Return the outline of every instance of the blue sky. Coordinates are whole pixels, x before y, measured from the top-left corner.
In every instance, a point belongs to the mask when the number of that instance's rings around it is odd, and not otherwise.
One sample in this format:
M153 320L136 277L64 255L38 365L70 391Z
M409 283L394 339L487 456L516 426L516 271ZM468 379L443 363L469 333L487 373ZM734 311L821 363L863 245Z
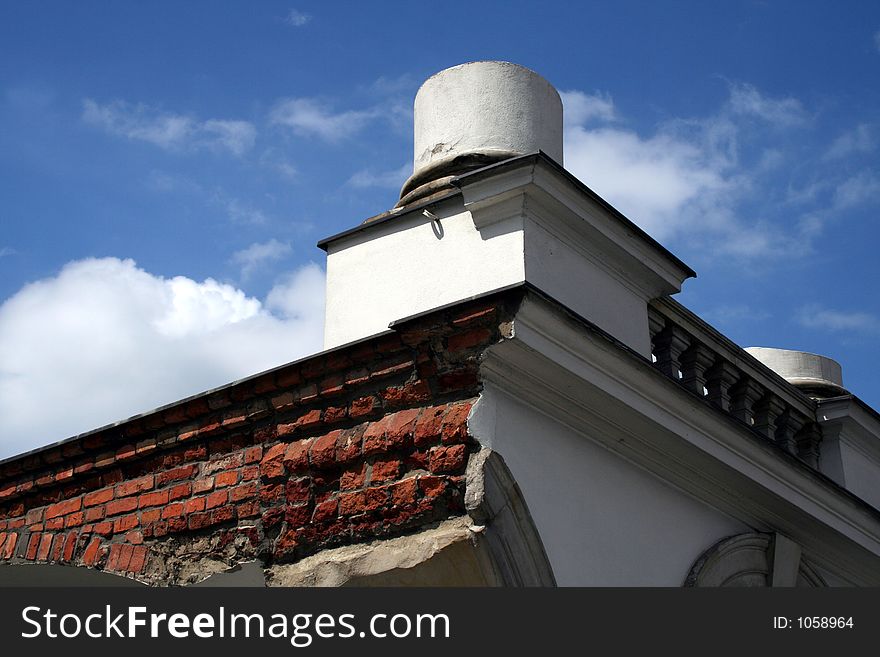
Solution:
M0 11L0 457L59 439L320 349L324 258L314 242L391 207L412 164L411 103L420 81L442 68L477 59L505 59L536 69L562 92L566 110L566 167L699 272L678 298L743 346L776 346L824 353L842 362L846 387L880 408L880 293L880 225L880 4L873 2L446 2L441 6L409 2L34 2L3 2Z

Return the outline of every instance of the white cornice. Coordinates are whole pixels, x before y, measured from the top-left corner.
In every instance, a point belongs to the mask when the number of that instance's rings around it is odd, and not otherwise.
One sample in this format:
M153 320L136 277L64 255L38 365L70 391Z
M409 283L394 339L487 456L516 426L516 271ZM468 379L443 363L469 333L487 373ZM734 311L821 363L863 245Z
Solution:
M534 294L528 294L514 320L514 337L488 350L483 365L485 380L645 469L679 489L758 529L779 531L800 543L816 563L859 584L880 585L880 515L838 486L759 438L730 418L662 376L647 361L588 328L555 305Z

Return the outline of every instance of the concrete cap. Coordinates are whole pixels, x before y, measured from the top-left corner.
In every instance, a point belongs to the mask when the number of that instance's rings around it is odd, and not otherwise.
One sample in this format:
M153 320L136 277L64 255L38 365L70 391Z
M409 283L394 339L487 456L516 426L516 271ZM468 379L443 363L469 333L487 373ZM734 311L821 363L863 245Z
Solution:
M512 63L495 61L480 61L460 65L439 72L423 83L416 96L414 106L414 173L402 188L400 200L408 202L437 191L443 185L439 181L500 160L541 150L561 164L563 159L563 109L559 94L552 85L534 71ZM427 186L420 194L412 195L413 190Z
M744 350L788 381L788 382L801 388L820 391L828 396L832 396L846 393L842 380L842 372L840 364L831 358L807 352L773 348L759 347L749 347Z

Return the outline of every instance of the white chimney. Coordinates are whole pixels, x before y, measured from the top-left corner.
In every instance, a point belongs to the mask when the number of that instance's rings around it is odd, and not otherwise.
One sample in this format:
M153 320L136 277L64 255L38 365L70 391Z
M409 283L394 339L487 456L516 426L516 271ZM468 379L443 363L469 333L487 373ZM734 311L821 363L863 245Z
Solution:
M645 356L650 357L647 300L676 292L692 271L562 168L562 104L557 92L546 80L529 69L506 62L474 62L442 71L424 82L415 99L414 172L404 186L397 207L318 244L328 252L325 330L325 349L385 331L391 322L499 289L528 283Z
M831 397L846 394L842 381L842 372L840 364L831 358L807 352L783 349L762 347L748 347L744 350L792 384L800 388L806 393L816 397Z
M559 94L553 86L534 71L508 62L480 61L452 67L430 77L419 89L414 102L414 148L413 173L401 189L401 206L448 187L452 177L480 167L520 155L542 151L559 164L563 164L563 108Z

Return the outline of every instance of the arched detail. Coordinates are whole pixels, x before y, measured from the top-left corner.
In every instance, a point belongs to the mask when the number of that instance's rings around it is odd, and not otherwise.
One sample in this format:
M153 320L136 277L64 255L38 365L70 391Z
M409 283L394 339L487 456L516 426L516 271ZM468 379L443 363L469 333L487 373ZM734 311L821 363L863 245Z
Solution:
M484 549L480 551L486 561L484 568L491 571L497 584L503 586L556 586L556 581L541 539L520 489L501 456L492 450L485 448L471 456L468 466L465 502L467 510L483 542Z
M692 567L684 583L685 587L823 587L827 585L817 571L802 558L800 545L779 534L753 532L736 535L720 540L700 555Z

